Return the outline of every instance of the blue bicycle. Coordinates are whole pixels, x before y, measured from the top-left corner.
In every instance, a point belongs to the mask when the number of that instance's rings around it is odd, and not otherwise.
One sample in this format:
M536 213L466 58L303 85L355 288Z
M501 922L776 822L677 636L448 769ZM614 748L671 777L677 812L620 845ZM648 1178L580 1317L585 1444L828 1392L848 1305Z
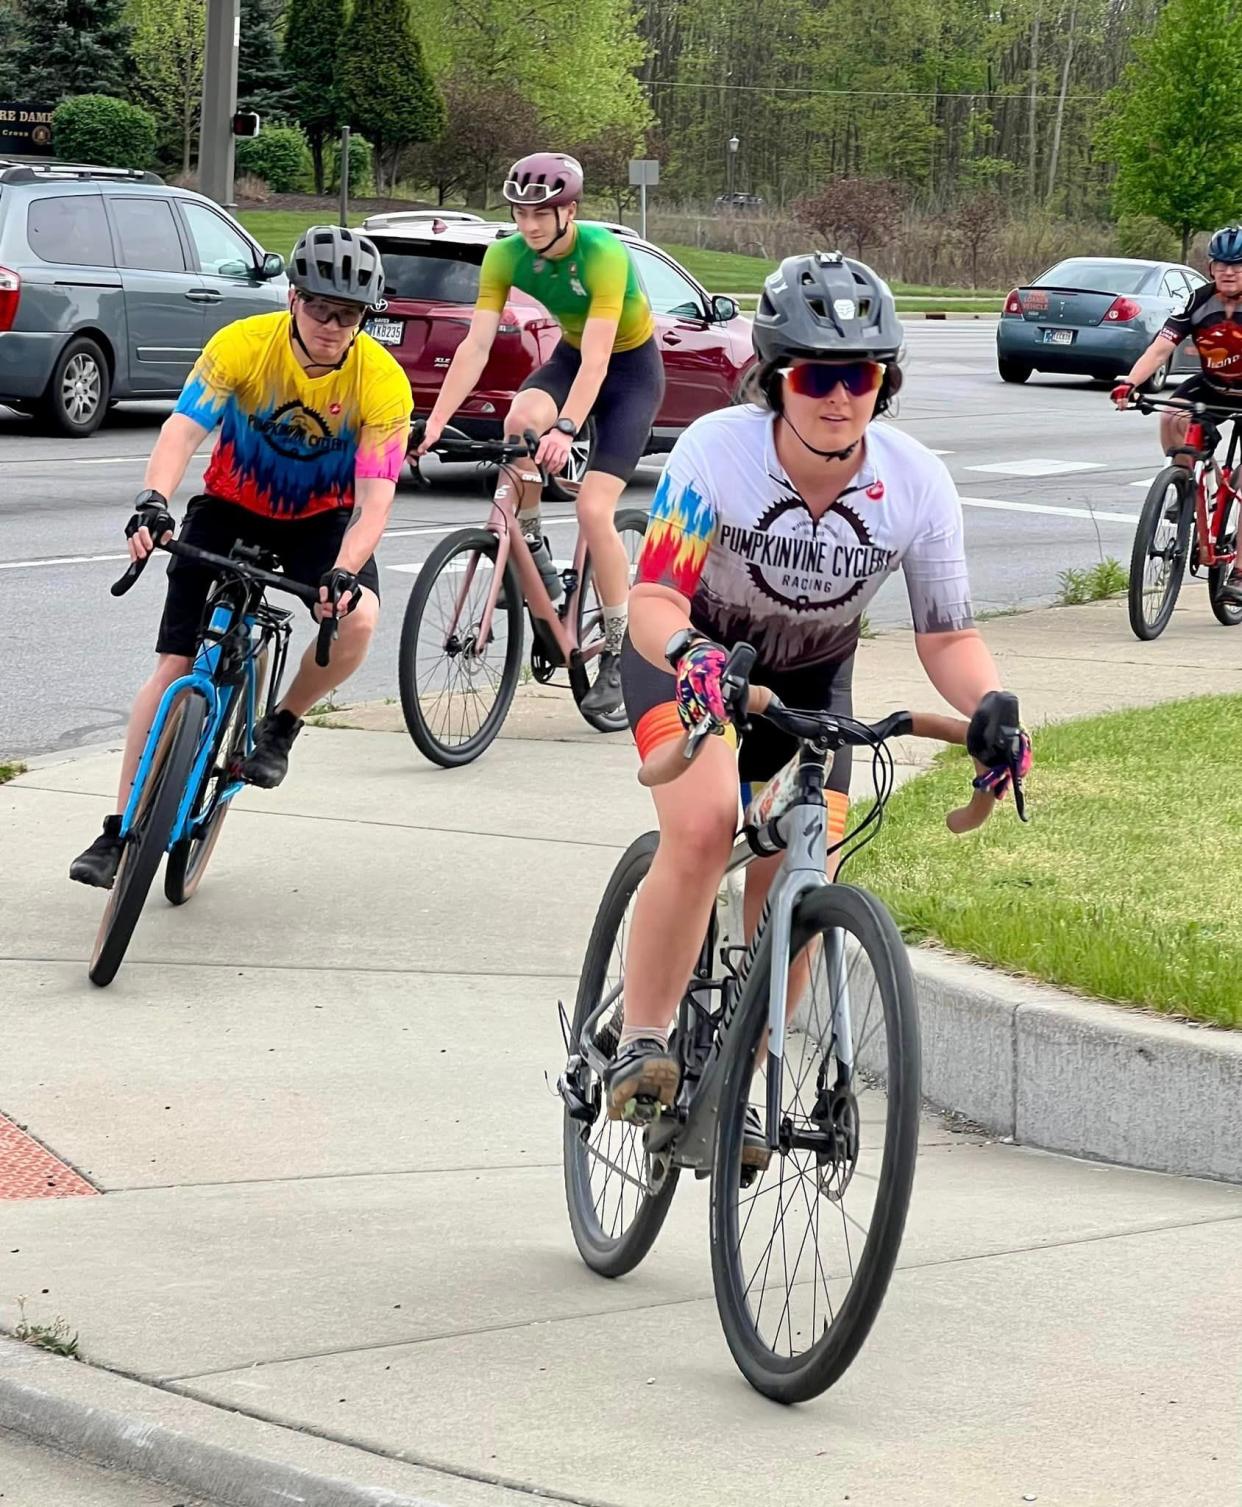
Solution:
M277 574L277 557L239 542L226 557L171 539L161 549L216 571L193 669L170 685L157 708L122 820L123 852L96 939L89 968L90 981L102 988L113 980L123 960L162 856L168 854L164 894L173 905L182 905L196 893L231 802L244 787L237 768L254 747L254 729L266 705L275 705L292 629L292 612L268 603L265 591L281 590L311 605L319 601L319 589ZM326 617L319 626L316 661L326 666L338 620ZM116 597L133 587L147 562L135 562L110 589Z

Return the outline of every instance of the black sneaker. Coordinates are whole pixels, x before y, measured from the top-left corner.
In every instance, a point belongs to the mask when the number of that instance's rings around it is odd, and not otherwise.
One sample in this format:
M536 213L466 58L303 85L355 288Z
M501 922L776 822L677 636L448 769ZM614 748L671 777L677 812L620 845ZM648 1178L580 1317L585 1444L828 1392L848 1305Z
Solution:
M121 835L122 816L113 813L104 819L102 832L87 849L72 861L69 872L71 880L106 889L112 888L124 847L124 840Z
M763 1170L767 1168L771 1157L771 1150L764 1129L759 1109L754 1105L749 1105L746 1111L742 1155L742 1167Z
M1242 606L1242 576L1234 570L1225 580L1218 589L1218 598L1232 605Z
M654 1119L661 1110L672 1107L680 1079L680 1064L660 1037L638 1037L621 1049L606 1071L603 1080L609 1119L647 1121Z
M261 788L276 788L287 774L289 754L293 743L303 726L303 722L284 709L264 716L256 731L254 748L250 755L241 762L239 772L243 781Z
M593 715L609 715L621 709L624 704L621 681L620 655L604 652L600 657L597 677L583 697L580 706L583 712Z

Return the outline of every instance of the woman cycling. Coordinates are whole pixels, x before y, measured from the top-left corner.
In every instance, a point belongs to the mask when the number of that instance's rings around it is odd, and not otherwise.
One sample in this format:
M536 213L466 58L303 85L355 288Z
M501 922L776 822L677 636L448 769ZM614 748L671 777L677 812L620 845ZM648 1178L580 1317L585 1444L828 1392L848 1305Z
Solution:
M428 452L484 372L510 289L516 286L539 300L560 324L562 336L547 362L524 381L505 419L505 436L518 438L529 429L543 436L536 460L554 474L564 469L574 439L594 413L597 431L593 458L577 499L577 515L587 543L603 608L605 642L598 675L581 702L585 712L606 714L621 706L619 654L626 627L629 558L612 521L616 504L645 450L664 391L664 367L655 341L653 313L623 241L603 226L578 224L577 215L583 188L582 168L572 156L539 152L515 162L503 186L519 234L494 241L483 258L477 302L469 332L455 354L427 424L419 455ZM553 599L562 591L540 533L541 478L534 466L527 468L517 512Z
M969 746L999 797L1008 783L998 725L1000 676L972 618L959 499L945 466L918 442L872 417L887 410L903 379L897 362L903 335L889 288L868 266L823 252L787 258L766 281L752 329L757 356L746 403L702 417L677 442L658 490L632 595L621 669L626 707L641 757L708 715L724 718L720 678L729 647L746 640L759 650L752 681L769 686L789 705L850 713L854 653L864 608L892 572L904 570L920 660L935 690L972 721ZM678 780L653 790L660 830L659 849L638 896L625 969L624 1029L605 1082L610 1116L625 1117L637 1096L672 1104L679 1071L666 1037L693 966L735 834L739 791L770 779L796 751L794 741L757 719L738 747L734 733L710 739ZM851 755L837 753L828 781L829 827L835 840L845 832ZM752 930L780 859L755 859L746 870L745 925Z

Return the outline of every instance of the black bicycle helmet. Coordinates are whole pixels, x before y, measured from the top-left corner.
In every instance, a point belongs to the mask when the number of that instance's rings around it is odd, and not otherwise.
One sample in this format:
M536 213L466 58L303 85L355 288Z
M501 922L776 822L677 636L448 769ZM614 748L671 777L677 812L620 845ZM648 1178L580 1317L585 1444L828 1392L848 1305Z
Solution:
M798 357L827 359L859 357L885 362L896 360L905 338L888 285L866 264L845 257L838 251L819 251L785 258L765 282L752 325L752 339L757 356L765 363Z
M1209 243L1208 254L1209 261L1225 264L1235 264L1242 263L1242 225L1235 224L1218 229L1213 235Z
M365 236L344 227L325 225L309 227L295 246L288 268L288 279L291 285L304 293L375 306L383 302L385 280L381 258L373 242Z

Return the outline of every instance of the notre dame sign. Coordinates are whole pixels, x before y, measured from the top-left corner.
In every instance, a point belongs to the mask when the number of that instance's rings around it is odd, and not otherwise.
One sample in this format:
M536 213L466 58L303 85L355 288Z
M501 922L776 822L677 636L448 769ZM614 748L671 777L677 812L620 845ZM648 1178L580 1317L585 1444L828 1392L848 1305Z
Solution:
M53 106L27 101L8 101L0 99L0 154L8 153L29 156L51 156L53 151L51 122Z

